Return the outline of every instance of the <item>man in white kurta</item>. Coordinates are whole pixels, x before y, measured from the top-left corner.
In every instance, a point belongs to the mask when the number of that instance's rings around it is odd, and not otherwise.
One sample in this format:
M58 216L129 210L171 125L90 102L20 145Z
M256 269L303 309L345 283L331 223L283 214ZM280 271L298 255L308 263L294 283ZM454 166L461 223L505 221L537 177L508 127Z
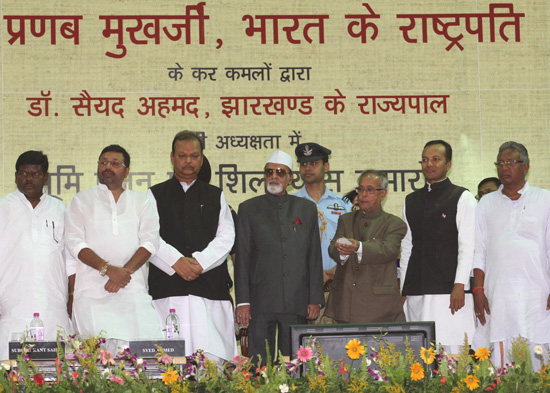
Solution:
M512 361L508 355L512 340L520 335L528 340L532 351L537 344L546 355L550 341L550 191L531 186L524 180L530 165L525 146L512 142L508 142L501 146L497 160L499 177L503 184L497 191L483 197L479 204L476 217L477 227L474 266L475 285L474 296L479 323L473 344L476 348L493 346L492 361L498 368ZM532 353L533 367L540 370L541 358Z
M72 333L69 317L67 313L68 277L65 263L63 238L65 205L60 201L43 193L42 188L47 182L47 157L40 152L26 152L19 157L16 175L17 191L0 198L0 360L8 359L8 344L14 333L22 333L29 328L34 312L38 312L44 324L45 340L55 341L59 328L68 334ZM46 166L43 170L40 164L45 162Z
M400 269L402 294L406 296L404 311L408 321L435 321L436 341L442 344L447 353L457 354L463 344L465 333L471 342L475 329L472 294L464 292L469 289L469 282L474 248L476 200L468 190L451 184L447 174L451 167L452 149L445 141L431 141L426 144L422 156L422 170L427 182L425 187L408 195L404 207L403 219L407 223L408 231L401 244L402 249Z
M153 303L162 325L170 309L175 309L180 319L181 336L185 341L186 356L199 349L203 349L208 357L216 361L231 360L237 353L233 306L230 298L228 285L231 281L227 268L227 257L234 243L235 235L233 219L223 192L218 188L197 179L203 162L202 143L194 132L182 131L175 136L172 146L171 160L174 168L174 178L151 187L148 194L160 213L161 231L161 246L156 255L151 258L152 264L149 279L150 291L154 299Z
M129 172L129 158L119 151L120 146L113 145L106 147L100 156L98 170L99 186L77 193L70 202L66 219L66 243L73 257L78 260L75 284L73 320L78 333L85 335L97 335L103 331L106 337L127 341L134 339L159 339L164 337L147 289L147 268L145 263L149 257L157 251L159 242L159 226L157 213L145 194L126 189L123 182Z

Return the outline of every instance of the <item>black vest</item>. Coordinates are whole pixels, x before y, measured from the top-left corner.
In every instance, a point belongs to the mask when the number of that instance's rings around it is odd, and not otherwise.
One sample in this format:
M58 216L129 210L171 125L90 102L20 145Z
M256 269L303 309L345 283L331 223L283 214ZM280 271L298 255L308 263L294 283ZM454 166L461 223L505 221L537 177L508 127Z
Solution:
M412 250L408 265L402 295L446 294L450 294L453 288L458 260L458 232L456 222L457 206L459 198L466 189L452 184L448 178L441 182L430 185L431 191L428 191L428 185L406 196L406 217L412 234Z
M216 235L221 207L220 202L221 190L215 187L198 180L185 192L177 179L173 178L150 188L156 200L160 221L160 235L166 242L174 247L186 257L192 257L192 252L204 250ZM213 300L230 300L229 288L233 285L227 269L227 261L223 264L201 275L194 281L187 281L180 277L177 273L171 276L151 264L148 278L149 292L154 299L176 296L194 295Z

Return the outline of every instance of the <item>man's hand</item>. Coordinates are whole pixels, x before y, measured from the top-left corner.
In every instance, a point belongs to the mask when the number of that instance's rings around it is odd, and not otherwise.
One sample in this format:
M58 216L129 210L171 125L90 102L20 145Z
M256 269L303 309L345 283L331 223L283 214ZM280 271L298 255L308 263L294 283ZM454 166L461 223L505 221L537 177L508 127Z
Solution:
M353 244L349 245L341 244L334 241L335 246L340 254L341 255L353 255L359 248L359 241L349 238L347 239Z
M323 270L323 283L325 283L329 280L334 279L334 277L337 265L336 267L335 265L332 269L328 270Z
M318 318L320 313L320 305L318 304L312 304L308 305L308 314L307 319L310 320L314 320Z
M235 312L236 316L236 322L245 327L248 327L249 323L249 321L251 318L250 309L250 305L242 305L237 307Z
M72 312L74 296L74 292L75 280L76 276L75 274L71 274L68 278L68 292L67 307L67 311L70 319L72 319Z
M465 305L465 301L464 284L455 283L452 291L450 297L450 304L449 308L451 309L451 313L454 315L455 312L459 310Z
M192 281L196 279L202 273L203 269L197 260L193 258L185 257L181 257L172 267L176 272L180 276L187 281Z
M109 265L106 274L110 279L106 286L111 282L118 287L123 288L130 282L133 271L123 267L118 267L113 265ZM110 288L114 288L111 284Z
M111 280L110 280L105 284L104 288L107 292L112 293L117 293L122 287Z
M70 319L72 319L73 294L69 294L67 304L67 312L69 316Z
M476 316L482 325L486 324L485 312L490 316L490 311L487 298L485 294L483 289L478 289L473 293L474 303L474 308Z

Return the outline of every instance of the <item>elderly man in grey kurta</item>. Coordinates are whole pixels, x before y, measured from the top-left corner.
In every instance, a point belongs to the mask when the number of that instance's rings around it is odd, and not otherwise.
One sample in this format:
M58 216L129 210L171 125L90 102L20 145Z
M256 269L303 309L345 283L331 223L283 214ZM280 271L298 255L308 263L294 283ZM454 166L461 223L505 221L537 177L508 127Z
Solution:
M279 348L285 356L290 354L289 326L293 324L305 324L307 319L313 320L319 316L320 305L324 305L322 266L317 210L313 202L287 194L286 189L292 180L292 157L278 149L270 157L264 169L267 193L244 202L239 207L237 223L237 244L235 272L237 311L236 309L236 321L245 326L249 326L249 356L260 354L264 363L266 359L265 340L269 343L271 354L276 354L274 346L277 328Z
M339 220L337 230L332 243L329 248L329 254L338 263L325 314L340 322L353 323L386 322L404 322L405 318L398 284L396 259L399 253L400 243L407 230L406 224L399 218L383 211L381 204L387 193L388 178L384 172L373 170L366 170L359 177L357 191L360 210L343 215Z

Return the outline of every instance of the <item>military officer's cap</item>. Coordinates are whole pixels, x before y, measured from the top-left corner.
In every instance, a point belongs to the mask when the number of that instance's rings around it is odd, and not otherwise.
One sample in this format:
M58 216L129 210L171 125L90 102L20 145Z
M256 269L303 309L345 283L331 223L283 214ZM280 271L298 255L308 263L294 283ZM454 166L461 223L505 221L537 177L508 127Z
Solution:
M316 143L309 142L311 143L304 143L300 144L296 147L295 152L297 159L299 163L315 161L322 159L327 159L331 152L332 151Z

